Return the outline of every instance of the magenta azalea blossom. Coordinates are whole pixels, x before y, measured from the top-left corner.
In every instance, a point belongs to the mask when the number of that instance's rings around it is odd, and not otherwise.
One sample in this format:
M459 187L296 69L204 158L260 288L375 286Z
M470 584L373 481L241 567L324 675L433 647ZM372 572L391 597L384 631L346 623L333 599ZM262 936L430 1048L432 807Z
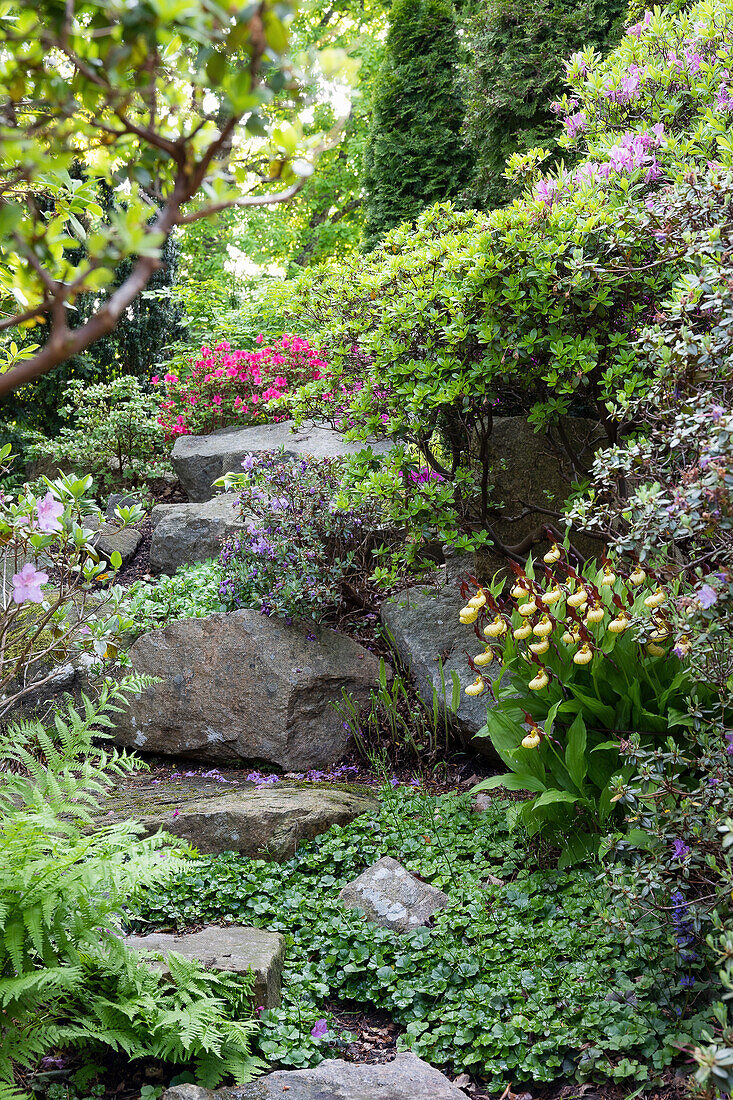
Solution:
M48 581L48 575L41 571L37 571L31 563L27 562L19 573L12 577L13 590L12 597L14 602L19 605L25 602L38 603L43 603L43 597L40 586Z
M57 532L61 530L62 526L60 522L60 517L64 511L64 507L62 503L56 499L53 493L50 490L43 499L37 503L38 526L41 532L49 534Z

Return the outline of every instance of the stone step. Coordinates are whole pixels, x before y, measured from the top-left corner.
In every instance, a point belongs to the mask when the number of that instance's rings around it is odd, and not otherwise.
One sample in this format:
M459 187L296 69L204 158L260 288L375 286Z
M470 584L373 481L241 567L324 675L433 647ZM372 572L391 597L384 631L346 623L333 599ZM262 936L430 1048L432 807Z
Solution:
M194 933L180 935L157 932L146 935L132 935L124 937L125 944L134 951L163 957L148 960L152 966L166 974L170 972L165 960L169 953L175 952L188 959L195 960L207 969L243 974L251 970L254 976L253 1007L272 1008L280 1003L281 978L285 955L285 941L282 935L247 926L220 926L212 925Z
M130 649L131 670L160 679L142 692L118 718L114 734L116 744L152 753L173 755L213 763L263 762L282 771L301 772L334 764L344 756L350 735L333 704L341 701L343 690L358 704L368 700L370 689L378 685L379 665L377 658L353 639L313 624L285 622L250 609L170 622L166 627L141 636Z
M341 890L339 897L346 908L360 908L371 922L401 933L427 924L436 912L447 905L450 899L444 892L422 881L411 874L397 861L387 856L377 861Z
M339 1059L327 1060L312 1069L273 1072L242 1086L209 1090L190 1084L177 1085L163 1093L162 1100L285 1100L355 1100L466 1100L466 1094L439 1071L412 1053L401 1053L388 1063L368 1065L349 1063Z
M344 788L279 782L276 786L255 788L249 785L222 793L218 785L205 794L197 784L187 790L185 786L159 786L153 791L121 788L107 796L99 820L107 824L132 818L142 823L148 835L164 830L187 841L202 853L215 854L232 850L251 858L279 861L292 857L300 843L323 833L334 824L346 825L360 815L378 809L378 802L369 788Z
M223 540L245 529L239 514L238 494L234 493L224 493L202 503L168 504L155 505L151 514L153 529L150 552L150 573L172 575L181 565L204 561L210 558L218 558Z
M337 457L359 452L369 445L377 453L387 453L392 445L388 439L369 443L347 442L341 434L326 426L309 422L294 430L290 420L277 423L257 425L245 428L230 427L205 436L184 435L177 438L172 453L172 462L177 475L190 501L197 502L209 500L215 493L212 483L226 473L233 471L241 472L241 463L246 455L283 449L285 458L299 458L306 456L321 458Z

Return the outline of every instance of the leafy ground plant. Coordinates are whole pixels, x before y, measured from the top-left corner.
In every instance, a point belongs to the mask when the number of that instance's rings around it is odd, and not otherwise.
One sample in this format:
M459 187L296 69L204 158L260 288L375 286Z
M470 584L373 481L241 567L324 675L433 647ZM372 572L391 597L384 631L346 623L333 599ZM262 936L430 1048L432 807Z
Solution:
M215 561L208 561L181 566L172 576L162 576L154 582L136 581L127 588L121 607L126 620L131 625L128 638L165 626L169 621L186 618L203 617L228 610L219 593L222 576L221 569Z
M522 830L510 831L505 818L509 804L498 800L485 812L475 813L467 796L436 800L406 788L384 789L380 811L318 837L283 865L247 860L233 853L199 859L161 887L153 887L137 904L134 927L191 926L203 921L250 923L288 935L283 1005L262 1013L256 1049L272 1063L288 1066L313 1065L336 1050L315 1023L328 1017L327 1001L336 997L382 1008L405 1028L400 1044L435 1064L485 1077L490 1088L501 1091L508 1081L550 1081L560 1077L647 1080L676 1057L679 1046L695 1041L701 1027L694 1002L655 964L669 949L665 931L652 921L643 942L628 945L600 920L601 898L592 874L544 870ZM425 880L448 891L451 904L435 916L434 925L400 935L365 921L357 910L346 910L337 902L339 889L377 859L388 854Z

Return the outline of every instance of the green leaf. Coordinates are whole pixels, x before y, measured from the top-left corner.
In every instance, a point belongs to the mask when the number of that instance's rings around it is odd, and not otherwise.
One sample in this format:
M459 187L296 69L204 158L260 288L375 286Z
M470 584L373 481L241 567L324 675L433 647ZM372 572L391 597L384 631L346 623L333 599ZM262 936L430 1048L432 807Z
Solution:
M578 714L568 731L565 758L565 763L571 780L581 792L587 771L586 745L587 741L586 728L582 714Z

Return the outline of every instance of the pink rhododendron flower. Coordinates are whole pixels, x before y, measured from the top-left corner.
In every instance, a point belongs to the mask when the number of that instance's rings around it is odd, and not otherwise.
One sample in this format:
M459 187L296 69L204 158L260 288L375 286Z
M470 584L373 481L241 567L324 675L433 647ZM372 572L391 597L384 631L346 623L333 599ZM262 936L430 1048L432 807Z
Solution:
M12 597L14 602L18 605L27 602L40 604L44 601L40 586L48 581L48 573L36 570L31 563L27 562L19 573L12 577L13 590Z
M37 503L38 528L41 532L49 534L57 532L62 529L60 518L64 511L64 505L56 499L52 491L49 490L43 499Z

